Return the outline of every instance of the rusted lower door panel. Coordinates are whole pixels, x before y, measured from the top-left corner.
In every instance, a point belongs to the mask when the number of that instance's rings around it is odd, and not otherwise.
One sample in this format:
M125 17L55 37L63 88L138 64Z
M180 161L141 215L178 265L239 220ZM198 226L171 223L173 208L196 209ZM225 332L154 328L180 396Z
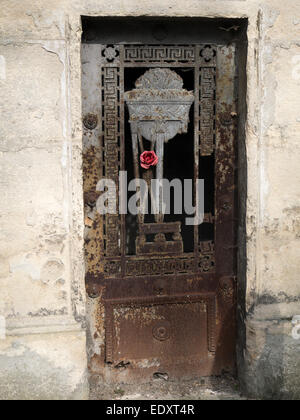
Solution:
M134 298L130 304L121 300L107 306L108 316L106 327L111 335L111 348L106 347L106 361L111 361L115 367L121 367L125 364L127 368L127 375L132 369L138 370L140 375L160 373L177 377L189 377L191 372L200 375L211 373L212 365L207 367L208 353L211 356L209 362L213 363L215 348L215 333L214 329L215 319L215 304L213 296L204 298L198 295L192 296L187 299L185 295L166 298L147 298L134 304Z
M131 44L101 45L84 45L86 55L83 75L84 91L84 175L85 201L88 223L86 236L87 286L88 294L97 299L92 322L99 329L95 335L103 337L102 351L91 356L91 370L101 374L110 382L148 380L156 373L171 377L186 378L219 374L223 371L233 372L235 365L236 257L236 213L235 209L236 157L236 127L237 121L235 87L235 45L135 45ZM177 149L178 168L183 165L181 154L188 161L187 172L191 167L193 180L204 178L206 190L205 218L202 226L195 225L190 232L185 230L182 219L147 221L118 214L99 216L95 209L97 197L96 186L100 178L111 178L119 185L118 171L125 170L138 176L131 150L132 141L139 136L135 126L129 125L130 116L125 101L125 92L132 90L137 79L143 76L150 69L170 69L182 78L185 88L193 92L194 102L190 112L190 120L186 136L178 135L165 149L165 170L168 170L168 156L173 158L171 147L181 144L181 149ZM190 148L191 153L184 155L183 148ZM170 165L174 179L174 166ZM178 176L185 177L182 171ZM146 175L139 172L141 178Z
M112 359L116 362L124 360L139 360L138 366L142 366L141 362L148 360L155 365L155 360L160 359L159 366L168 365L179 365L185 362L187 353L195 360L201 363L206 359L208 346L207 339L207 309L205 303L193 302L195 303L167 303L163 302L159 305L157 301L157 305L140 304L134 308L129 306L118 307L114 309L114 351Z

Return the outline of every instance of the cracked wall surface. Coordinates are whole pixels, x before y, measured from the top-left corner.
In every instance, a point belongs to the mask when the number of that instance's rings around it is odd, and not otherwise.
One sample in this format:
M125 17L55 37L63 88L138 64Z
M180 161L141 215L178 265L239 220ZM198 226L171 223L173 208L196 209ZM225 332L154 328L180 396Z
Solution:
M83 234L81 95L81 16L164 16L249 18L248 39L245 139L245 156L247 195L243 203L246 219L240 230L245 232L246 252L240 258L240 285L246 300L240 312L239 371L244 386L251 394L264 397L300 398L300 341L292 337L292 318L300 313L300 174L299 170L300 150L300 0L210 0L126 0L80 0L22 1L2 0L0 18L0 194L0 315L6 319L7 339L0 339L0 398L87 398Z

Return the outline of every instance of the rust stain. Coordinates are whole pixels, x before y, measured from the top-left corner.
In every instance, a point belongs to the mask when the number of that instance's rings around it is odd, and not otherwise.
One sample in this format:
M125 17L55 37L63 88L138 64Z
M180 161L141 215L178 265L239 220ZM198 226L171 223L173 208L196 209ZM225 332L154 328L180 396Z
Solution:
M85 238L85 250L86 272L87 286L90 281L91 288L95 288L95 284L93 284L101 273L103 273L103 258L101 258L103 251L103 217L97 213L95 208L97 199L99 195L96 190L97 183L102 178L101 166L102 162L100 148L96 148L95 146L92 146L83 154L84 194L85 209L87 224ZM93 289L90 293L94 294L99 293ZM90 218L89 213L93 214L93 219Z

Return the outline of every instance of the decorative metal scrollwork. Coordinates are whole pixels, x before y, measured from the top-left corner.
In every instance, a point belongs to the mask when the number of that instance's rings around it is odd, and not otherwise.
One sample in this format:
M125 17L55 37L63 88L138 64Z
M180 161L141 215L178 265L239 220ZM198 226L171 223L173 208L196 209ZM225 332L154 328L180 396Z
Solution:
M200 55L205 61L206 62L210 62L216 55L216 50L209 45L207 45L200 51Z
M119 62L119 56L120 54L119 49L117 46L113 46L107 45L102 50L102 61L106 62L106 63L110 64L114 63Z
M89 130L93 130L97 127L98 123L98 119L97 115L92 114L88 114L84 116L83 121L84 126Z

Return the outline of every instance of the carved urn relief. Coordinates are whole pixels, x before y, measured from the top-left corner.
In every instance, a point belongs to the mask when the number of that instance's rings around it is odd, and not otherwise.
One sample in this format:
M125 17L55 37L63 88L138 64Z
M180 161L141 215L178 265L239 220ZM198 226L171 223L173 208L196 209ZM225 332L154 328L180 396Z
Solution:
M134 90L125 92L125 100L129 110L132 139L132 146L134 162L135 177L140 179L139 155L144 152L144 138L150 142L150 149L156 153L158 160L156 171L156 177L159 187L154 197L150 187L153 172L150 170L143 173L143 178L147 182L149 191L151 191L151 200L157 205L158 213L155 218L156 224L145 224L143 214L139 214L139 235L136 242L137 254L144 254L156 252L165 253L174 253L183 252L183 245L181 235L181 222L164 223L164 218L162 186L160 182L163 178L164 156L164 144L179 134L186 133L188 129L190 107L194 101L194 93L183 88L183 79L175 72L166 68L155 68L149 70L136 81ZM146 234L155 234L154 242L146 242ZM173 233L173 241L166 241L165 233Z

